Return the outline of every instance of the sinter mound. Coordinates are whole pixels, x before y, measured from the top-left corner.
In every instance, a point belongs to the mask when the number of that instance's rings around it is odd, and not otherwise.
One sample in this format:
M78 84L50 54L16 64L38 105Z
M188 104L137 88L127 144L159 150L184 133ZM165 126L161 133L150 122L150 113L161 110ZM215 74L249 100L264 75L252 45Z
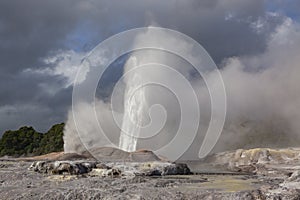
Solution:
M19 158L16 160L44 160L53 161L58 160L56 161L65 160L81 160L85 159L107 161L105 162L111 161L115 161L138 162L157 161L161 161L163 160L151 151L147 150L140 150L133 152L127 152L116 148L110 147L102 147L98 148L95 148L89 151L84 152L81 154L73 153L55 152L39 156L29 157L23 158Z

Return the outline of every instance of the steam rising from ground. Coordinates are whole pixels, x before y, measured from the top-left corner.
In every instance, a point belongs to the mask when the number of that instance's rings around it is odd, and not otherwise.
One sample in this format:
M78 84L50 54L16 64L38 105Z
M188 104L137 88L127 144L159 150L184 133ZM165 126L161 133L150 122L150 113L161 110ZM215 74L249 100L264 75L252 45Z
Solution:
M300 140L300 111L300 55L300 27L289 18L270 36L267 49L263 54L245 57L234 57L224 60L221 71L226 90L228 108L226 123L220 139L214 150L219 151L237 148L257 147L262 146L277 147L296 146ZM157 58L165 61L168 65L172 66L187 78L195 90L201 111L200 127L195 141L182 159L196 159L200 146L210 118L210 103L208 91L202 79L193 75L191 65L178 58L171 59L170 54L159 52L150 51L132 53L142 64ZM148 140L138 140L138 148L156 149L166 144L173 138L180 119L180 111L175 108L179 106L174 95L169 91L163 88L151 87L147 93L147 98L152 105L158 103L162 105L167 113L166 123L158 135ZM99 98L96 102L97 115L104 131L109 138L101 138L88 141L90 147L107 146L109 139L118 147L120 131L111 113L115 111L117 118L122 119L123 109L122 105L124 93L116 92L119 103L111 107L111 102L106 102ZM87 135L98 135L98 122L90 120L95 111L90 103L83 103L72 109L81 115L82 126L76 128ZM72 111L70 111L65 130L64 140L65 144L64 148L66 152L84 152L85 148L79 139L73 118ZM155 75L172 80L169 75L163 73ZM215 74L211 71L209 75L211 80L215 80ZM184 101L188 104L189 98ZM191 51L186 45L186 50ZM194 117L192 112L190 118Z

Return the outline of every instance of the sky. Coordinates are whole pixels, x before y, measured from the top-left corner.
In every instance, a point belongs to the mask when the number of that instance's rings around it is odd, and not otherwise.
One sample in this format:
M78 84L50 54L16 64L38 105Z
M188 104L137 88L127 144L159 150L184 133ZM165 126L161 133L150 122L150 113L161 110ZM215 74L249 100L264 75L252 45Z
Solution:
M267 49L270 38L279 27L288 20L296 24L300 22L300 0L294 0L194 0L187 0L183 1L175 0L162 1L156 0L63 0L47 0L43 1L35 0L18 1L14 0L0 0L0 134L9 129L17 129L23 125L32 126L40 132L44 132L56 123L65 122L72 102L72 83L81 60L87 53L103 40L117 33L134 28L152 25L177 30L191 37L200 43L208 52L221 69L224 65L224 61L230 58L262 55ZM253 66L250 70L257 70L257 66Z

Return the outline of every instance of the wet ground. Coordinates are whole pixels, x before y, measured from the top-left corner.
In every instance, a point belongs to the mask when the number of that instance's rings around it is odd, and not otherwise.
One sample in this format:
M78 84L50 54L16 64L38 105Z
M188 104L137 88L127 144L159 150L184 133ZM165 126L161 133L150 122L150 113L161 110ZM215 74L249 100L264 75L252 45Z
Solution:
M27 170L32 162L17 161L0 161L0 198L3 199L91 199L181 199L201 199L205 197L214 197L222 196L222 198L232 197L235 195L241 196L250 194L249 191L254 191L261 187L262 183L254 176L244 175L220 174L177 175L158 177L139 177L129 178L91 177L83 175L54 175L42 174Z

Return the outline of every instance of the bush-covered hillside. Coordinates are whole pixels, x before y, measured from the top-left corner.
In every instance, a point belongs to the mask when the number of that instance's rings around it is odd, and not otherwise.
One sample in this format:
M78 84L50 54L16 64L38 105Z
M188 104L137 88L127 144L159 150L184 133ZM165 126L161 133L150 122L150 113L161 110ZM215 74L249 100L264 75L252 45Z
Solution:
M12 131L10 130L5 132L0 140L0 156L8 155L9 156L28 156L39 155L59 151L63 151L63 135L64 123L60 123L62 124L57 124L51 127L49 131L43 134L36 131L31 127L22 127L18 130Z

